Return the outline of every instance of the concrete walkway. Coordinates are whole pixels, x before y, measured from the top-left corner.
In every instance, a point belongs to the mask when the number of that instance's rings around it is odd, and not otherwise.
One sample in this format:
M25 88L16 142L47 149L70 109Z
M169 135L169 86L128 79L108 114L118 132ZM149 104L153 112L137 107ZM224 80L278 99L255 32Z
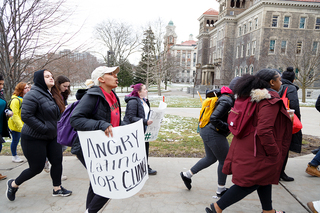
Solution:
M217 179L217 163L193 176L192 189L188 192L181 179L179 173L188 169L198 161L198 158L156 158L150 157L150 165L159 172L156 176L150 176L142 190L134 196L123 200L111 200L103 212L120 213L124 212L141 213L169 213L184 212L188 213L203 212L205 207L217 200L211 197L215 194ZM66 213L85 212L85 203L89 180L87 172L80 163L74 156L64 157L64 175L68 175L68 179L61 184L68 189L72 190L73 194L69 197L52 197L51 179L48 173L43 172L23 184L18 191L14 202L8 201L5 196L6 186L6 181L0 181L0 212L26 213L35 212L62 212ZM308 212L305 207L307 202L314 200L320 199L319 189L320 185L319 178L310 176L304 172L308 162L315 156L311 154L305 156L294 158L290 158L286 170L287 174L295 178L294 182L288 182L273 186L273 204L274 208L291 213L299 213ZM256 191L241 201L226 209L225 212L250 213L254 213L261 212L260 204ZM9 178L15 178L23 170L27 167L27 163L19 164L11 163L11 156L0 156L0 169L1 173L5 173ZM228 176L227 183L228 188L232 185L231 176Z

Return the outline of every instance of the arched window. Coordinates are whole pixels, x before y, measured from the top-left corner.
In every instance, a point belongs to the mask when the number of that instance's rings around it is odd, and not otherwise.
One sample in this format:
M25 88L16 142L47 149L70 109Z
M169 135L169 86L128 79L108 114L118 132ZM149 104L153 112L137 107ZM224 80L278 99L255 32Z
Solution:
M242 76L243 74L243 68L240 68L240 72L239 75Z
M253 75L253 66L251 66L250 71L250 75Z
M237 0L236 3L236 8L240 8L240 0Z
M231 0L230 5L231 9L232 8L236 5L235 4L234 0Z
M238 72L238 68L236 68L235 71L235 77L239 76Z

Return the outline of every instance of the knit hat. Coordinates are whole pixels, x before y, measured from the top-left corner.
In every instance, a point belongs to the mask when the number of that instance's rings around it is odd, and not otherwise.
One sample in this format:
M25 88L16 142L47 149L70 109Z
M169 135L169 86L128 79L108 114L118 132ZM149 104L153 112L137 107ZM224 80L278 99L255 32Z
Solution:
M114 74L118 74L120 70L121 69L118 66L116 67L114 67L100 66L98 67L93 71L91 75L91 79L92 79L95 85L99 85L99 83L98 79L103 76L103 75L107 73L111 73L114 72Z
M295 78L295 74L293 70L294 70L293 67L287 67L286 72L285 70L282 74L282 79L286 79L292 82L293 82Z
M237 82L237 81L242 77L238 76L233 79L232 80L229 85L229 87L232 91L233 90Z

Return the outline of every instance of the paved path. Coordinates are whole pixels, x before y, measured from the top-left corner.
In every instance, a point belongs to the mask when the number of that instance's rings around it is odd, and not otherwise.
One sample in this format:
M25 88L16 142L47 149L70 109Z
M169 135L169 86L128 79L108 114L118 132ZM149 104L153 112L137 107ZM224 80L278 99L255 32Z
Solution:
M188 169L198 161L198 158L160 158L150 157L150 165L159 172L156 176L150 176L142 190L134 196L123 200L112 200L103 212L118 213L126 212L137 213L173 213L182 212L191 213L204 212L204 208L216 200L211 197L215 194L217 179L216 171L217 163L207 169L203 170L193 177L192 189L188 192L181 179L179 173ZM88 176L86 171L77 159L73 156L64 157L64 174L68 176L68 180L63 181L63 186L73 191L73 196L63 198L57 197L52 197L51 180L49 174L43 172L23 184L18 191L14 202L8 201L5 196L6 185L6 181L0 181L0 212L24 213L39 212L55 212L72 213L85 211L85 202L88 185ZM289 175L294 177L296 181L289 183L284 183L285 187L278 185L273 186L273 204L274 208L291 213L301 213L308 212L300 203L305 204L311 200L320 199L319 191L320 185L319 178L307 175L304 171L308 162L313 158L312 154L295 158L290 158L286 170ZM261 212L261 209L257 194L254 192L243 200L227 209L225 212L240 213L254 213ZM15 177L24 169L28 167L26 163L19 165L12 163L10 156L0 156L0 172L6 174L10 179ZM231 177L230 175L227 180L227 187L232 186ZM293 196L285 189L287 188L294 196Z

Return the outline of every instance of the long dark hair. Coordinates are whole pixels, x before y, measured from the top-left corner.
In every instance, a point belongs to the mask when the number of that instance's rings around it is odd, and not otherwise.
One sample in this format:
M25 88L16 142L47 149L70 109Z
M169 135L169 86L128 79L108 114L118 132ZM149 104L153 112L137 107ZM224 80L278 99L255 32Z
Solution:
M60 92L64 100L67 100L69 95L71 92L70 87L68 87L68 89L63 92L60 91L60 85L66 82L70 82L69 78L68 78L65 76L61 75L57 77L55 83L56 86Z
M257 89L270 88L270 80L276 80L276 79L279 75L280 74L276 71L268 68L260 70L256 75L251 75L247 74L241 77L237 82L233 91L234 93L235 94L239 97L245 98L250 96L250 93L252 89Z

